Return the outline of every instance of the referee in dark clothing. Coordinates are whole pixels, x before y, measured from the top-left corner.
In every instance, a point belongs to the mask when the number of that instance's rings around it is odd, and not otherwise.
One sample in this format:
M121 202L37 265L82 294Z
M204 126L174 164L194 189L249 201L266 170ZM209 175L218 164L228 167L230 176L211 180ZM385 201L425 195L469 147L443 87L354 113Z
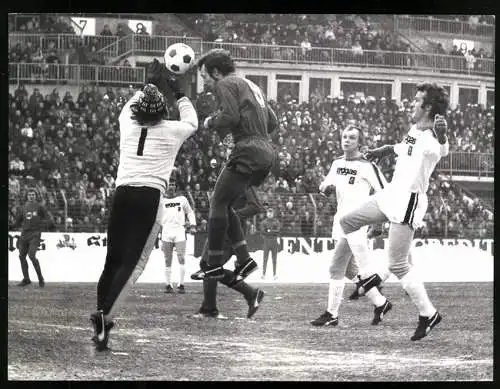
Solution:
M162 218L162 210L160 200L166 190L178 151L185 140L195 132L198 126L197 114L190 100L180 92L179 82L156 59L148 68L149 82L126 103L119 116L120 132L120 160L117 173L116 190L113 200L108 227L107 253L104 268L97 286L97 311L90 316L94 331L93 341L97 351L108 350L109 332L114 325L112 318L119 303L123 299L142 273L148 260L161 226ZM165 96L169 88L175 96L180 114L180 120L168 120Z

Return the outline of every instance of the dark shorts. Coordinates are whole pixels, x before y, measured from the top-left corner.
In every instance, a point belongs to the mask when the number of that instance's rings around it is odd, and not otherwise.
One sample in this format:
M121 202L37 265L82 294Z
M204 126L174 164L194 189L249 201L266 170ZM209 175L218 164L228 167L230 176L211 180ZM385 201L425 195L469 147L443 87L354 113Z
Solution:
M25 256L29 254L31 256L35 254L39 247L41 239L41 234L36 234L30 236L26 238L22 238L20 237L17 242L17 247L19 251L19 255L24 257Z
M277 160L277 154L270 141L260 138L248 138L240 141L236 144L232 152L226 165L228 169L233 171L250 177L250 185L255 186L261 185L267 177L275 165Z

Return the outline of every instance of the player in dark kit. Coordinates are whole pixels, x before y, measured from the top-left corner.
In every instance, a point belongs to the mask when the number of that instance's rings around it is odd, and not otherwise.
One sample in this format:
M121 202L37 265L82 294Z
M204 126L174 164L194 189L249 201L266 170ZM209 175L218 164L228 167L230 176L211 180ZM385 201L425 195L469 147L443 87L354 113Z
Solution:
M18 240L17 243L23 276L23 280L17 285L23 287L31 284L26 257L28 255L37 274L40 287L45 287L45 282L42 273L39 261L36 257L41 238L41 232L45 229L51 229L55 226L51 216L42 204L36 201L36 190L29 190L27 194L27 201L19 218L16 222L16 226L21 226L21 235Z
M264 291L258 288L252 287L243 280L237 280L234 272L224 268L224 277L218 281L230 288L235 290L244 296L248 304L247 318L251 318L257 311L264 296ZM263 208L258 199L253 187L249 187L242 196L239 196L233 203L233 208L240 219L244 235L246 235L246 220L251 217L259 213L263 212ZM214 278L203 278L203 286L204 298L201 307L195 317L201 317L224 318L219 312L217 308L216 297L218 280ZM226 264L235 253L232 247L230 238L226 235L224 246L224 251L221 264ZM201 257L200 264L200 270L191 277L198 280L197 275L203 272L207 265L208 259L208 239L206 240Z
M271 207L267 212L267 218L262 222L261 226L261 230L263 238L263 262L262 279L265 278L268 260L270 252L272 257L273 277L275 281L277 278L277 272L278 238L281 228L281 224L278 219L274 218L274 211Z
M277 158L277 154L273 147L268 134L278 127L278 121L274 112L268 105L260 88L248 79L234 75L235 67L229 52L225 50L215 49L204 55L198 62L200 73L206 85L213 88L218 101L218 112L204 121L205 128L214 128L222 140L228 132L232 134L235 145L225 167L219 175L210 204L208 227L208 261L203 273L199 275L197 279L210 278L220 279L224 277L223 260L224 251L223 247L226 230L237 258L234 272L237 279L244 279L257 268L256 262L250 257L244 237L239 217L232 207L233 202L251 186L260 186L267 177Z

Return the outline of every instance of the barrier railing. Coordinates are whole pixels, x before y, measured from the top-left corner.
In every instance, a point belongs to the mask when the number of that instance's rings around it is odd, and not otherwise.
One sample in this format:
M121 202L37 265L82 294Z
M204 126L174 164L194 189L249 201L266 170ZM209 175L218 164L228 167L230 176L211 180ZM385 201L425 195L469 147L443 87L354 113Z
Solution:
M482 153L460 152L452 152L446 157L441 159L436 168L440 172L451 175L471 175L481 177L494 177L494 153Z
M405 52L364 50L358 54L354 54L351 49L338 49L314 47L307 51L299 47L293 46L272 46L268 45L203 42L203 48L204 52L212 48L223 48L229 50L236 60L258 63L270 62L287 63L300 63L334 65L350 65L354 66L408 69L424 69L436 72L453 72L464 73L468 72L465 57L459 56ZM495 61L491 59L481 59L477 58L475 68L470 71L475 74L495 75Z
M132 49L136 52L144 54L153 54L164 53L167 47L176 43L184 43L192 47L196 54L199 55L202 51L202 47L203 43L201 38L193 37L167 36L160 36L154 35L150 36L146 35L130 35L132 43Z
M124 84L128 85L143 84L145 80L145 68L141 67L106 66L86 65L70 65L37 63L9 63L9 83L33 83L40 82L62 84L102 84L119 86Z
M256 193L266 209L274 209L274 217L281 223L280 236L325 237L331 237L332 225L336 210L336 206L334 198L315 193L307 194L264 192L260 191ZM97 231L105 233L112 201L113 191L97 190L74 193L70 196L62 190L51 189L39 195L54 218L56 225L57 231L92 232ZM187 195L197 215L197 226L199 232L207 232L208 206L208 192L197 193L192 192ZM260 234L262 223L266 218L265 212L247 220L249 234ZM21 203L12 197L9 201L9 226L20 210ZM448 237L447 223L443 223L438 231L434 231L433 237ZM464 237L469 235L476 236L476 232L467 230ZM437 203L430 198L429 203L436 207ZM492 221L488 221L488 228L491 228ZM457 212L459 209L451 209L451 213ZM199 207L203 204L204 208Z
M106 49L119 40L119 37L115 36L102 36L98 35L92 36L83 36L72 34L34 34L12 33L9 36L8 44L10 49L19 43L26 45L29 41L34 46L40 48L44 51L52 48L61 51L73 49L81 45L90 48L93 44L99 52L101 52L105 55L112 56L116 56L116 51L112 49Z
M287 46L215 42L205 42L199 38L183 37L130 35L120 39L116 37L90 37L90 39L98 38L103 45L99 52L107 56L115 58L131 54L154 55L161 56L170 44L178 42L184 42L192 47L197 54L208 51L213 48L223 48L230 51L235 60L256 63L280 63L338 65L385 68L408 69L422 69L438 72L467 73L480 75L495 76L495 61L491 59L476 58L474 69L467 68L465 57L435 54L373 50L362 50L359 54L355 54L351 49L336 49L324 47L312 47L309 51L297 46ZM38 45L45 47L50 39L50 35L22 34L9 34L14 36L10 44L19 40L38 40ZM73 39L88 38L71 35L64 35L57 41L64 47Z
M467 22L443 19L439 19L439 15L431 18L423 16L395 15L394 18L396 31L401 30L414 30L420 32L438 33L458 35L464 35L488 37L494 39L495 35L495 25L487 24L471 24Z

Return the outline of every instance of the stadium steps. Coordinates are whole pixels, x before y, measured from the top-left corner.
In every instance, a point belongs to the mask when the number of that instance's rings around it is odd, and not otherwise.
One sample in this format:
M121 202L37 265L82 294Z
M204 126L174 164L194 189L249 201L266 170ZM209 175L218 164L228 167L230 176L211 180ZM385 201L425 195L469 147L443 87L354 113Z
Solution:
M401 40L404 42L409 44L414 51L419 52L432 52L432 49L428 48L424 48L425 44L423 47L421 42L416 42L412 39L411 39L406 35L400 32L396 32L396 36Z
M160 25L164 27L170 31L169 35L176 36L183 36L198 37L200 36L195 30L191 28L182 21L178 16L174 14L155 13L151 14Z
M462 189L465 194L473 199L478 198L485 208L494 213L494 183L490 182L480 182L482 181L474 182L459 182L454 181L454 184L461 189Z

